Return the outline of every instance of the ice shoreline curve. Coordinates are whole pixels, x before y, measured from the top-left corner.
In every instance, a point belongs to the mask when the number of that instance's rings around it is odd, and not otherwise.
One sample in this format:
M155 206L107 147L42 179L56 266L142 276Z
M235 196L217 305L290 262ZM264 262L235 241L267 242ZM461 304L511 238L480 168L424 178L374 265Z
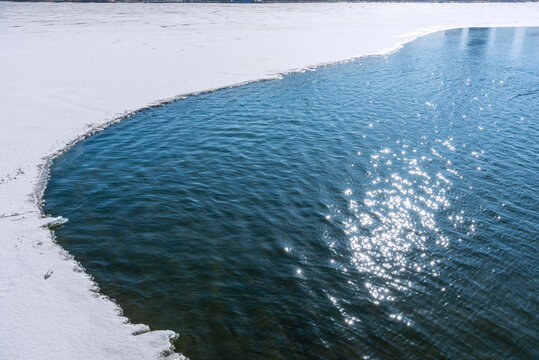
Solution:
M296 69L276 74L272 76L247 81L216 88L178 95L168 99L157 100L153 103L132 111L126 113L102 124L97 125L86 132L78 136L67 144L60 150L43 158L45 164L40 164L41 169L39 179L34 187L33 196L40 209L42 218L57 219L55 218L49 218L42 208L44 192L46 191L47 185L50 178L50 169L55 159L67 152L78 143L90 137L95 134L105 130L109 127L130 117L138 113L152 108L156 108L190 97L216 92L250 84L256 82L275 81L283 79L284 76L307 71L314 71L321 67L336 65L356 61L364 58L376 56L386 56L400 50L403 46L416 40L421 37L441 31L453 30L457 30L462 28L447 28L449 29L435 30L418 36L408 41L400 43L389 49L376 54L368 54L337 61L306 66L303 68ZM54 238L54 233L52 230L52 235Z
M191 4L123 4L119 7L80 4L10 4L0 2L0 44L8 55L0 56L0 78L8 80L0 88L0 229L0 316L0 359L65 359L74 358L141 359L160 358L177 359L182 357L172 352L170 341L175 335L172 331L152 331L144 324L131 324L114 301L99 293L97 285L75 260L54 241L54 235L46 225L55 219L45 218L41 206L49 168L53 160L79 141L146 108L160 106L185 97L241 85L255 81L274 80L292 72L350 61L363 57L387 54L424 35L443 30L466 27L539 26L539 4L275 4L234 7ZM244 69L246 65L231 63L221 68L210 62L199 66L210 68L202 78L190 79L189 74L179 74L182 81L194 80L195 84L180 86L169 83L166 91L147 90L142 97L129 101L121 97L111 100L116 106L104 110L110 103L100 100L100 87L78 97L65 97L69 90L82 88L91 75L111 76L107 71L87 73L67 91L61 87L71 82L70 73L45 64L41 70L38 61L24 63L44 72L52 69L53 75L60 76L58 96L51 96L41 103L29 98L25 90L37 86L47 95L47 81L33 81L16 63L25 55L43 56L50 54L39 44L76 40L65 34L65 30L85 31L106 24L105 30L138 27L137 36L144 37L144 27L133 23L142 20L158 25L190 18L195 21L196 31L222 20L223 15L229 19L219 24L227 35L241 36L243 30L249 30L263 45L242 55L251 56L247 64L260 60L254 54L268 55L267 46L282 46L281 52L293 59L271 58L261 66ZM204 52L196 52L200 42L216 57L223 48L221 43L216 44L213 34L203 34L192 44L186 43L187 54L179 52L164 73L181 60L178 54L192 58L190 65L198 66ZM320 44L304 36L314 37L328 36L317 49L296 49L298 37L313 46ZM226 51L243 51L242 38L224 38ZM349 43L362 33L375 31L379 34L362 38L368 43L354 47ZM70 11L91 17L79 23L70 23ZM36 118L43 122L56 117L63 118L49 129L43 124L35 124ZM132 42L126 47L129 55L140 54L140 46ZM156 30L147 37L158 42L166 31ZM178 37L171 36L159 46L174 46ZM330 44L336 35L346 37L333 48ZM128 20L100 13L105 8ZM310 58L327 60L305 67ZM312 24L305 11L320 17ZM32 24L35 11L41 16L40 22ZM108 44L94 46L106 54ZM236 72L231 76L221 76L222 70ZM165 96L176 88L181 95ZM75 120L68 118L85 112L85 116ZM106 63L100 63L97 70L106 70ZM111 85L128 88L134 83ZM151 102L152 94L164 100ZM122 34L119 41L133 40ZM322 30L315 34L309 33L316 27ZM154 84L167 83L164 77ZM41 30L49 37L40 39ZM94 103L101 103L101 107L92 108ZM59 135L55 130L68 129ZM48 26L47 21L61 23ZM104 81L93 85L110 85Z

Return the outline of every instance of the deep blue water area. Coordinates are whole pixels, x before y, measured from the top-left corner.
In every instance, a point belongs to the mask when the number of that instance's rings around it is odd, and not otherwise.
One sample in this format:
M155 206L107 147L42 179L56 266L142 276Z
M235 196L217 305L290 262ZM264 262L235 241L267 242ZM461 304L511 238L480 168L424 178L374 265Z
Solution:
M44 200L45 213L69 218L69 222L55 231L58 240L95 278L104 293L117 301L131 321L149 324L152 329L171 329L179 332L176 349L192 359L386 359L539 358L538 312L539 152L539 28L474 28L440 32L418 39L397 52L285 76L283 80L255 83L187 98L138 113L81 142L54 161Z

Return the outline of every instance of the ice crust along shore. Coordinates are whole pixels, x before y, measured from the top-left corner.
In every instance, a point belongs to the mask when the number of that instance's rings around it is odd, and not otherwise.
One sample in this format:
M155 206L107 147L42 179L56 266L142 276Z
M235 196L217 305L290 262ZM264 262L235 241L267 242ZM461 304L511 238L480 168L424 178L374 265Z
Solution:
M55 220L43 218L40 211L38 186L43 167L49 158L86 133L130 112L180 95L213 89L264 78L314 65L385 52L426 33L448 28L491 26L539 26L539 3L481 4L391 4L375 3L227 5L222 4L92 4L12 3L0 2L0 359L155 359L168 352L173 331L149 331L147 326L130 324L113 302L95 292L95 283L56 242L46 225ZM178 354L169 354L169 358L178 358Z

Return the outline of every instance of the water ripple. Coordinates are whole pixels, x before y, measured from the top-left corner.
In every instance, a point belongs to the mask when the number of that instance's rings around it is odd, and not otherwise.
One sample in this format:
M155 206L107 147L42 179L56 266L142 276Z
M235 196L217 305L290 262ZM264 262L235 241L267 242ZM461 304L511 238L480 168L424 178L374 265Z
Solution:
M86 140L55 161L45 199L45 212L71 219L55 232L59 241L95 277L105 294L115 298L132 321L147 323L154 329L174 329L180 333L176 348L193 359L218 358L352 359L537 358L538 286L537 238L539 219L539 128L537 124L537 102L539 30L535 28L513 29L467 29L442 32L419 39L397 53L290 75L279 81L258 83L188 98L139 113Z

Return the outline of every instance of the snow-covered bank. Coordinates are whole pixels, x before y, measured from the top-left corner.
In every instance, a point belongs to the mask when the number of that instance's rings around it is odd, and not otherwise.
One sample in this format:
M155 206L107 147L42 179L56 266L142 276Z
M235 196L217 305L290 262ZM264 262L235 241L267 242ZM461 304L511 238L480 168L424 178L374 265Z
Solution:
M539 6L535 4L460 4L438 5L410 4L331 4L210 5L166 4L0 4L0 359L152 359L168 348L170 332L144 332L146 327L126 324L113 303L89 291L93 286L90 280L52 241L50 232L41 226L50 220L41 218L34 192L44 160L82 134L129 111L181 94L205 90L262 78L310 65L330 62L383 51L426 32L448 27L506 25L539 25Z

